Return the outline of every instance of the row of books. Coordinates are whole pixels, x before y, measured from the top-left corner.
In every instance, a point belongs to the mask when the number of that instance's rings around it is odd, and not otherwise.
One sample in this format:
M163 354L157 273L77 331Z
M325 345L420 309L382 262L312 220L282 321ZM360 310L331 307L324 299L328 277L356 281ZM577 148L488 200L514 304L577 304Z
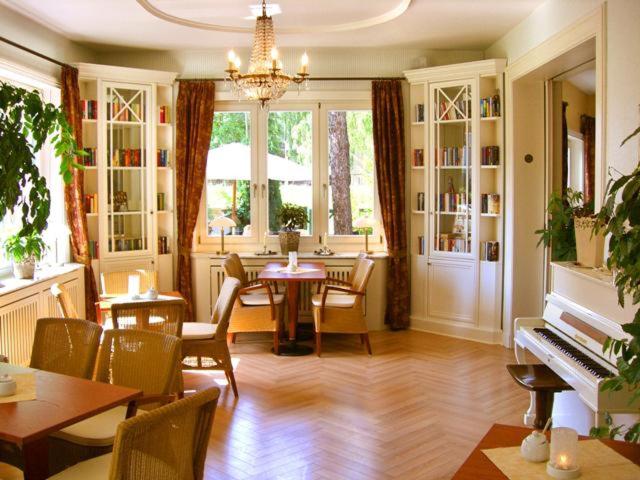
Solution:
M161 254L166 254L170 253L169 251L168 240L167 236L160 236L158 239L158 253Z
M86 154L86 155L82 157L82 164L85 166L95 166L97 165L97 161L96 148L91 147L87 147L83 149Z
M480 243L480 259L484 261L495 262L499 261L499 241L487 241Z
M440 212L445 212L454 213L458 212L458 207L463 205L467 206L467 197L466 193L440 193L437 203L437 210Z
M470 156L471 154L469 146L465 146L461 147L441 147L438 155L437 151L436 154L437 162L438 166L466 166L470 164Z
M120 102L119 100L115 100L112 102L107 102L107 119L116 121L135 122L144 121L144 110L142 104L138 103L125 104Z
M415 114L416 122L424 122L424 104L417 104L415 107Z
M424 165L424 150L422 149L414 149L413 152L413 166L418 167L423 167Z
M426 250L425 239L425 237L423 236L418 236L417 248L418 250L418 255L424 255Z
M82 119L89 119L93 120L97 119L98 115L98 108L96 100L88 100L85 99L81 100L82 108Z
M99 259L99 245L98 241L93 240L89 240L89 254L91 259Z
M168 166L169 156L169 151L165 149L158 149L157 152L157 166L162 167L166 167Z
M166 123L170 123L169 108L169 106L164 105L160 105L162 106L159 106L159 123L163 124Z
M468 99L458 99L453 104L449 101L441 101L438 108L435 109L436 113L436 121L448 120L465 119L469 118L471 111Z
M115 248L112 248L112 239L109 239L109 243L110 251L127 251L144 250L144 243L142 238L139 237L135 238L115 238Z
M500 98L497 94L490 97L481 98L480 103L480 114L481 118L494 117L500 117Z
M458 253L467 253L471 251L470 241L465 238L459 234L449 233L443 233L436 239L436 243L439 251L453 252Z
M111 157L111 162L109 166L124 167L139 167L143 166L142 162L142 158L144 158L144 151L141 149L123 148L125 149L118 149L114 151Z
M165 202L165 193L161 192L160 192L158 193L157 194L157 210L160 211L164 211L166 207Z
M500 195L492 193L482 193L481 196L481 213L490 214L500 214Z
M481 165L489 165L491 166L500 164L499 146L485 146L487 147L482 147L481 152Z
M95 194L85 194L84 196L85 212L88 213L98 213L98 195L97 193Z
M418 192L417 195L417 202L416 209L419 211L424 211L425 209L425 196L424 192Z

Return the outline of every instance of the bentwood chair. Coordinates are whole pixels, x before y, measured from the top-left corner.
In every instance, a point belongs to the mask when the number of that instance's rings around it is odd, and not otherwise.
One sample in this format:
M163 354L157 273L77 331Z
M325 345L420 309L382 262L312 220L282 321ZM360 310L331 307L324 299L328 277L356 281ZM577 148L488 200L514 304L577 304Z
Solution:
M137 269L139 270L125 271L101 272L101 285L102 295L110 297L115 296L119 296L128 294L129 276L138 276L140 279L140 292L145 292L151 288L157 289L158 282L157 277L157 272L152 270Z
M320 283L318 286L317 294L321 294L324 293L324 290L327 285L334 285L343 286L348 288L352 288L354 280L356 273L362 262L368 258L367 253L361 252L357 256L350 272L346 281L338 278L328 277L324 284ZM333 290L330 294L345 294L345 292Z
M51 287L50 291L57 301L58 306L61 313L64 318L81 318L78 314L74 304L68 291L64 285L60 283L54 283Z
M317 356L321 356L321 349L322 333L359 334L362 342L366 344L368 355L372 354L366 321L363 310L363 301L367 285L375 263L369 259L363 259L355 273L352 287L348 288L335 285L327 285L322 294L317 294L312 297L313 315L315 330Z
M211 431L213 419L220 391L216 388L210 388L194 395L165 406L158 408L151 412L127 420L119 424L115 437L113 452L77 464L51 478L57 480L140 480L144 479L163 480L203 480L207 447Z
M67 427L49 436L50 464L50 471L54 473L76 463L111 451L118 424L128 416L134 414L137 407L145 410L149 410L176 399L171 394L175 381L181 348L181 339L172 335L143 330L124 330L114 329L105 332L96 369L96 381L143 390L144 396L133 405L117 407Z
M235 398L239 397L228 345L226 339L231 313L240 288L240 280L228 276L224 281L220 291L209 322L186 322L183 326L183 336L182 353L184 369L211 370L222 370L232 388ZM188 363L193 357L197 361L195 366ZM209 363L203 365L203 359Z
M102 330L96 323L78 319L60 318L42 318L37 320L35 334L29 367L86 379L92 378Z
M238 279L241 283L241 287L233 309L231 315L228 332L233 343L237 333L252 332L268 332L273 333L274 353L279 354L279 339L284 311L283 304L285 295L272 292L271 284L258 280L249 281L239 258L236 254L230 254L223 262L223 266L226 276Z

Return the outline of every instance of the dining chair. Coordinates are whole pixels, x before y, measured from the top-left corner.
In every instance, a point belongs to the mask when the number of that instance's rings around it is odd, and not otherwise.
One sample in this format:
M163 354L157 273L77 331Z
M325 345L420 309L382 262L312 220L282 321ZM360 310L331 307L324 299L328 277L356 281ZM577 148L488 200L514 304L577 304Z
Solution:
M181 337L186 308L186 303L184 299L180 298L169 300L153 300L145 301L113 302L111 305L111 315L114 328L119 329L138 329L156 331L175 336Z
M64 318L81 318L78 313L73 302L69 293L64 284L59 283L55 283L51 286L50 290L52 294L56 299L60 312Z
M270 284L261 280L247 280L247 275L237 254L231 254L225 258L222 265L226 276L238 279L242 283L232 311L228 329L228 333L233 343L237 333L260 332L273 332L274 353L279 354L279 339L284 312L284 295L273 292Z
M232 277L226 277L221 288L209 322L187 322L183 324L183 337L182 349L183 369L206 370L222 370L232 388L235 398L239 397L228 345L226 339L231 313L240 288L240 281ZM185 363L185 359L196 358L196 365ZM203 364L203 358L210 360L208 365Z
M96 358L103 329L95 323L80 319L60 318L42 318L37 320L30 362L30 367L51 372L87 379L92 379Z
M319 283L317 291L318 294L322 294L324 290L327 285L339 285L350 288L353 287L353 284L356 273L362 262L368 258L368 254L364 252L360 252L357 256L346 280L341 279L328 276L324 283ZM346 294L345 292L333 290L331 294Z
M111 450L118 424L126 418L135 415L137 409L149 410L170 402L175 399L172 391L178 371L176 367L180 359L181 339L172 335L144 330L124 329L105 330L96 368L96 381L142 390L145 395L128 406L119 406L74 424L49 436L50 462L50 471L54 473L83 460L107 453Z
M140 292L143 293L154 287L157 291L158 280L156 271L152 270L136 269L138 270L124 271L101 272L100 276L101 280L101 288L103 296L119 296L128 294L129 276L138 276L140 279Z
M128 419L118 425L113 446L113 452L79 463L49 478L57 480L136 480L140 479L167 480L202 480L204 476L205 459L214 416L220 392L218 388L210 388L168 405L163 406L143 415Z
M363 259L355 273L351 288L334 285L327 285L322 294L313 295L312 300L317 355L321 356L322 333L328 333L360 334L361 342L366 344L368 355L372 354L366 321L363 309L363 302L367 285L374 267L374 261L369 259Z

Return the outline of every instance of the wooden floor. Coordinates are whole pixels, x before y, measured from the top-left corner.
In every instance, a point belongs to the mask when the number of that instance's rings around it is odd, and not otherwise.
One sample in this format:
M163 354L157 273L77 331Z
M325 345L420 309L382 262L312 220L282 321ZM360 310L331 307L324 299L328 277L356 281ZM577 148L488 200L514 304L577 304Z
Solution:
M522 416L528 405L528 395L516 386L506 372L505 365L514 361L513 352L503 348L413 331L371 333L374 357L368 357L355 337L329 337L323 344L323 357L277 357L270 353L269 341L244 343L241 336L232 348L240 396L236 402L221 373L186 374L186 388L202 388L215 382L221 386L222 392L215 418L206 465L206 479L422 479L449 479L493 423L521 424Z

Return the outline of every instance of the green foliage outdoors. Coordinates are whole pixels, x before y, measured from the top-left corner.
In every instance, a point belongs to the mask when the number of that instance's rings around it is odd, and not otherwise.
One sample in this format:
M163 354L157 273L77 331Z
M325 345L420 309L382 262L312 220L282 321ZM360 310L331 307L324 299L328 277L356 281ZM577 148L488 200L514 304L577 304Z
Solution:
M614 279L618 295L618 302L621 307L625 307L625 296L630 295L633 306L640 304L640 162L631 174L621 176L615 180L611 178L608 183L603 207L597 215L596 231L602 231L609 236L609 256L607 260L607 267L615 272ZM636 311L633 322L622 325L623 331L630 335L631 339L617 340L609 338L604 345L604 353L613 353L617 358L618 375L606 380L601 387L602 391L617 391L626 390L632 392L630 404L640 404L640 308ZM624 434L625 441L640 442L640 422L629 427L623 426L614 426L611 417L607 416L605 426L592 429L591 435L614 437L618 434ZM623 141L622 146L627 141L640 133L640 127ZM637 406L640 414L640 405Z
M14 262L19 263L33 258L37 261L41 260L47 247L40 234L32 230L30 233L26 234L19 233L9 236L4 242L4 247L7 257L12 259Z
M307 210L303 207L289 203L283 203L278 213L278 218L283 231L293 231L297 229L305 228L308 222Z
M47 140L51 141L56 156L61 158L60 173L66 183L71 182L73 168L84 168L75 161L75 156L81 156L86 153L78 150L72 131L61 108L44 102L37 91L29 91L4 82L0 82L0 169L0 219L16 210L22 213L22 228L18 235L27 237L33 233L40 233L46 228L50 210L50 194L44 177L40 175L34 155L41 150Z
M210 147L211 150L230 143L240 143L246 145L250 145L250 121L248 116L243 112L220 112L214 115L214 119Z
M268 153L285 158L301 165L308 165L311 163L313 142L312 137L312 117L311 112L305 111L271 111L268 116Z

